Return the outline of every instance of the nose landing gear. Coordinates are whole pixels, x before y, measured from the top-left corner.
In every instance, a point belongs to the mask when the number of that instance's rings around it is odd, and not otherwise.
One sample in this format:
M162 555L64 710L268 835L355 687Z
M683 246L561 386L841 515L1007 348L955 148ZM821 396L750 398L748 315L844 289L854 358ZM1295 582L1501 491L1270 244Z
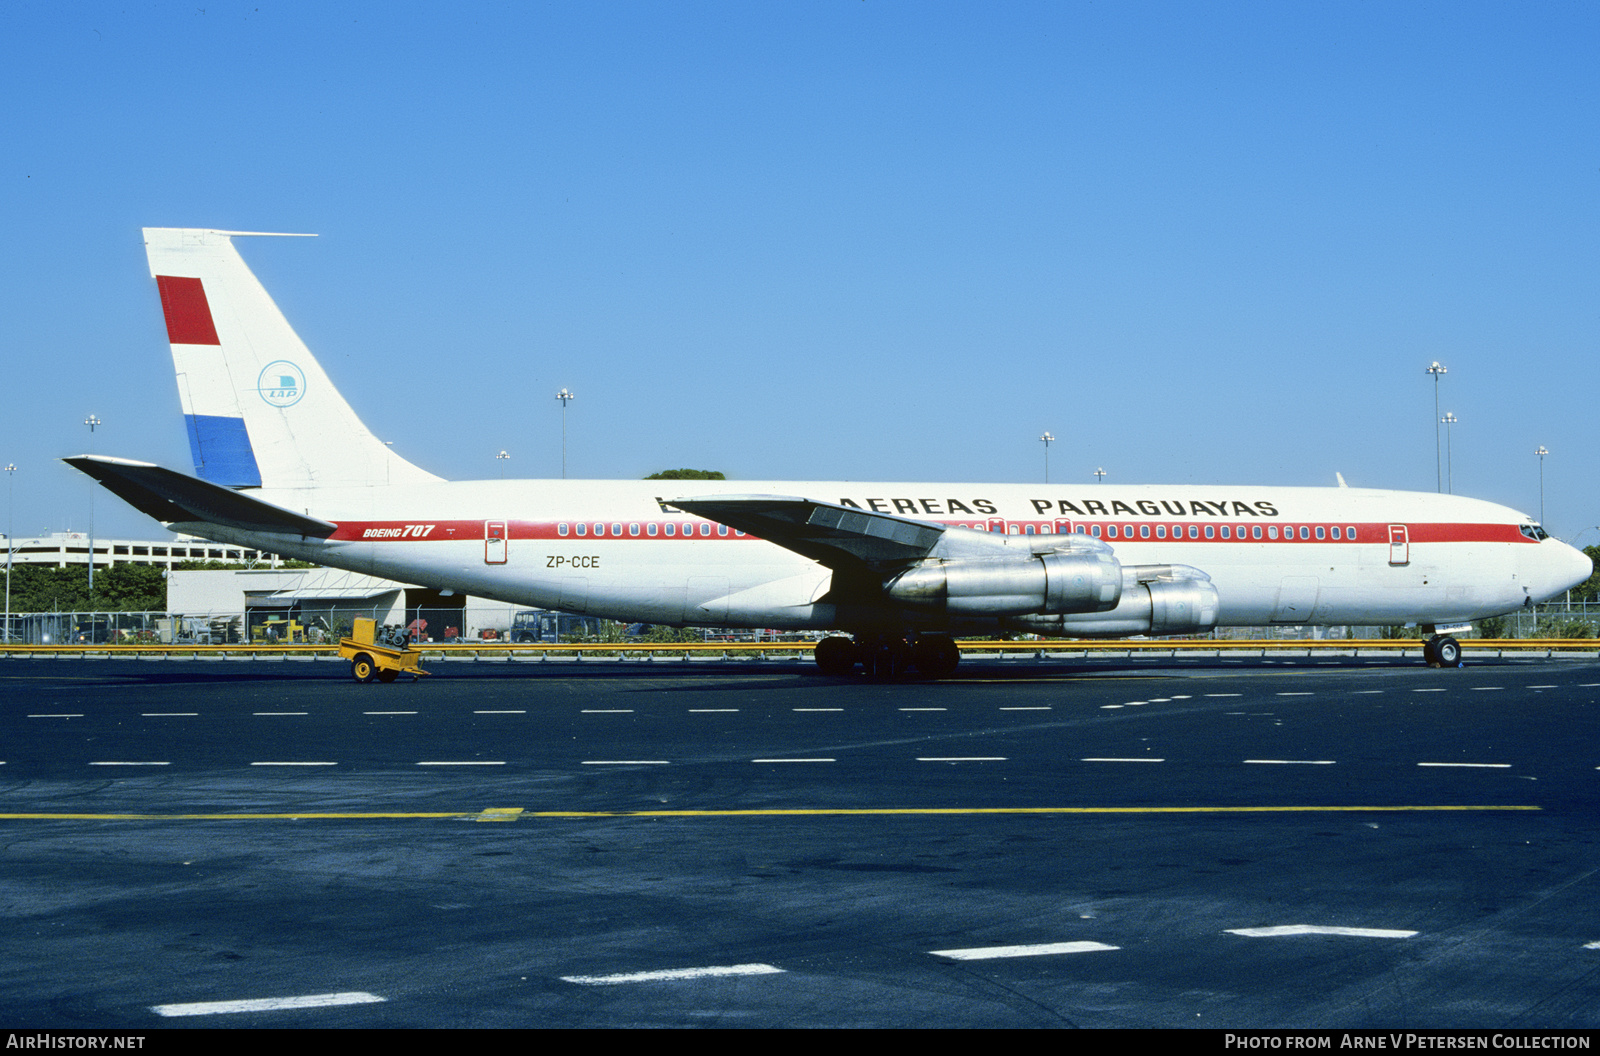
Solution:
M1455 669L1463 667L1460 644L1456 639L1448 635L1435 634L1425 641L1423 647L1424 659L1430 667Z

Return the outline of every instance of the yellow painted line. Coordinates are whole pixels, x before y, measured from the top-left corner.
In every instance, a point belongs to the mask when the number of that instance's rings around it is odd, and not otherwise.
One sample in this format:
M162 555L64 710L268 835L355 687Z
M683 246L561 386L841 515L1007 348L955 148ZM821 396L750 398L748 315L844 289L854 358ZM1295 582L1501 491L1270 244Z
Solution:
M177 821L331 820L410 820L455 819L494 820L508 816L520 819L547 818L603 818L863 816L1038 815L1134 815L1173 814L1475 812L1514 811L1541 811L1538 805L1403 805L1395 806L1327 806L1024 807L965 808L959 807L917 808L772 808L752 809L572 811L527 811L516 808L439 812L325 812L149 814L131 813L0 813L0 820Z

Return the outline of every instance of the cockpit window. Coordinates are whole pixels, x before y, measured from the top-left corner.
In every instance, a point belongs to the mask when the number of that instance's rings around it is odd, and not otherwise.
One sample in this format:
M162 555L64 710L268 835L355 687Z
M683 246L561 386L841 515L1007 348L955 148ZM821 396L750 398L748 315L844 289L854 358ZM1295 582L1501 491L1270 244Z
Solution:
M1531 523L1525 523L1520 526L1521 534L1533 541L1541 541L1549 537L1547 532L1539 525Z

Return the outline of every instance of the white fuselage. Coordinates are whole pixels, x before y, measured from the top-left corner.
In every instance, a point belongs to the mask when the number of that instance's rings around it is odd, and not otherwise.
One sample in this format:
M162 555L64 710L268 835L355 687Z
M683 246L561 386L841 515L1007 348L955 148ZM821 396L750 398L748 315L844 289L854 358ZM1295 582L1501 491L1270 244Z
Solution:
M787 549L667 507L664 502L729 494L798 496L1013 538L1019 546L1036 544L1038 535L1078 533L1102 539L1123 565L1186 564L1209 575L1219 597L1217 625L1458 623L1515 610L1569 588L1591 573L1587 556L1535 530L1526 516L1503 506L1455 496L1364 489L1203 486L1020 485L822 482L544 481L417 482L391 486L252 491L258 498L335 523L340 529L329 539L254 533L202 523L177 523L176 528L345 569L519 604L652 623L811 629L837 628L848 617L828 598L833 572Z

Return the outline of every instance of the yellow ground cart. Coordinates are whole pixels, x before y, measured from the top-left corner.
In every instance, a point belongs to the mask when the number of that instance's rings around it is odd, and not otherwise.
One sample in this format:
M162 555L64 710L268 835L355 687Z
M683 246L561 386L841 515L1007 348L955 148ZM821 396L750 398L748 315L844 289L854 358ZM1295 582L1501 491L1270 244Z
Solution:
M397 648L393 644L377 640L375 620L366 618L356 618L352 636L340 640L339 647L340 657L351 660L351 673L357 682L394 682L403 672L422 677L429 673L418 666L421 656L420 651L409 648Z

